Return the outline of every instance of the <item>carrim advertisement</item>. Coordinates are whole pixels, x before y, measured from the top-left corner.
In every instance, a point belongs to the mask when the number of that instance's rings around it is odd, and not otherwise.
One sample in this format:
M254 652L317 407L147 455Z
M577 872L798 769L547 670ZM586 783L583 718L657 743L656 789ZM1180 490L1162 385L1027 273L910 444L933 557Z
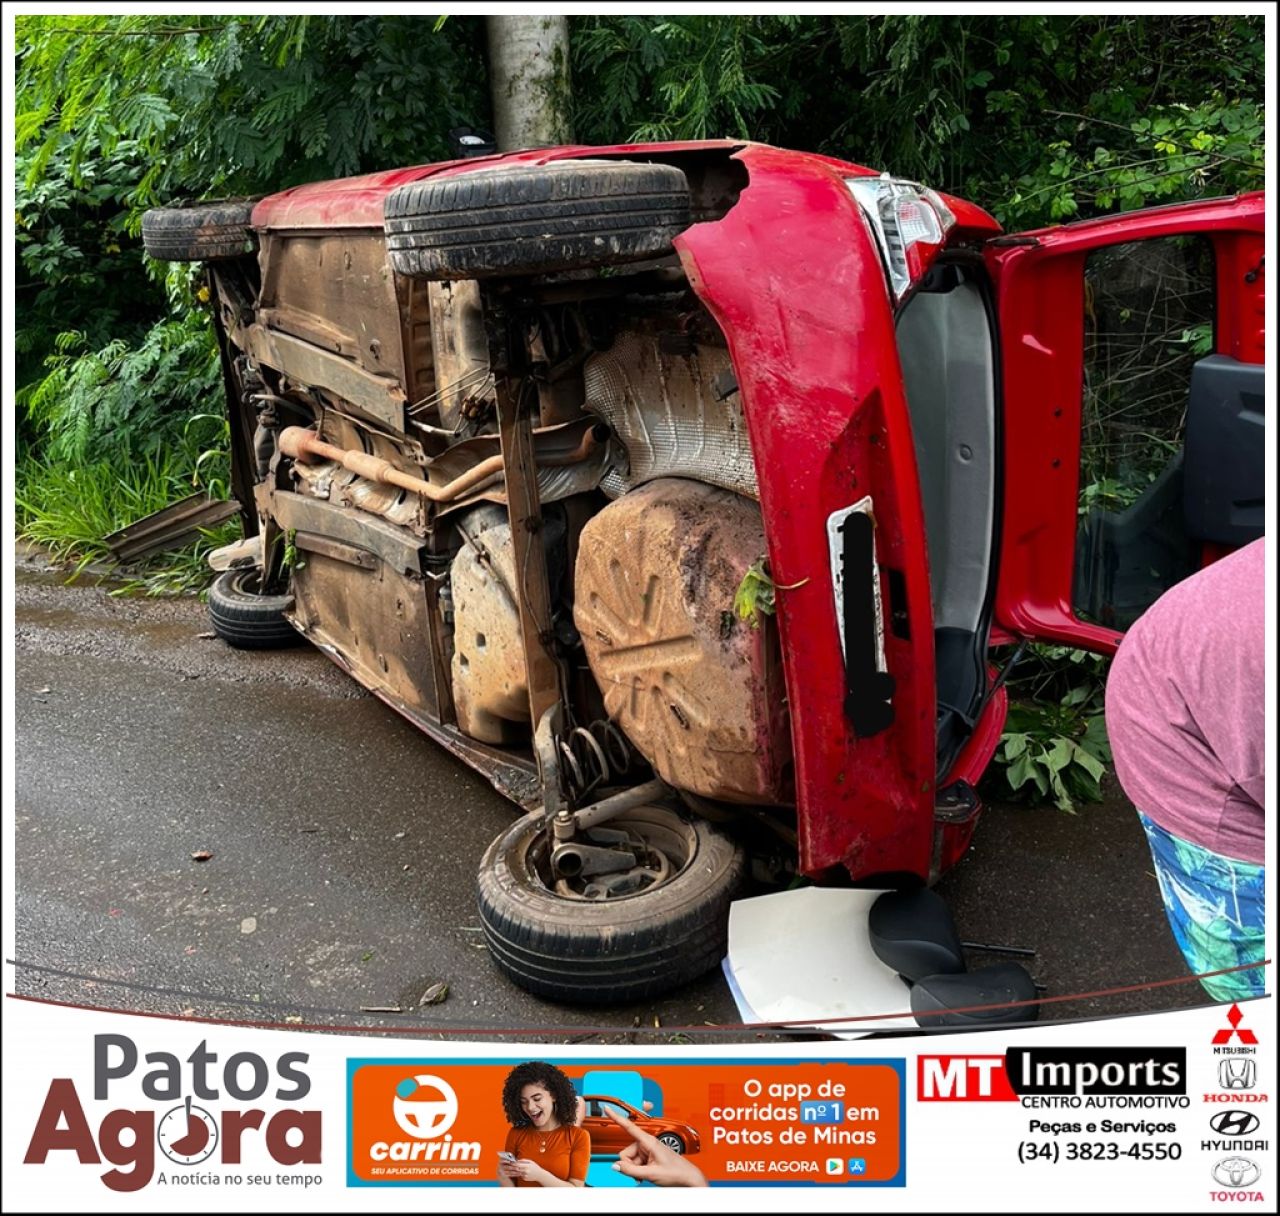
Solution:
M1040 1210L1212 1211L1225 1207L1275 1207L1275 1028L1269 1000L1118 1019L966 1034L744 1046L701 1044L680 1051L578 1045L446 1043L311 1033L83 1010L18 997L7 1001L5 1045L4 1210L199 1211L253 1205L279 1210L379 1210L409 1198L379 1192L447 1188L434 1202L465 1210L511 1210L522 1201L502 1191L522 1171L532 1182L573 1169L586 1189L611 1188L610 1205L772 1211L780 1204L814 1210L1023 1211L1030 1195ZM513 1127L509 1091L533 1066L549 1091L565 1080L566 1125L525 1102ZM597 1210L599 1199L583 1195L562 1202Z

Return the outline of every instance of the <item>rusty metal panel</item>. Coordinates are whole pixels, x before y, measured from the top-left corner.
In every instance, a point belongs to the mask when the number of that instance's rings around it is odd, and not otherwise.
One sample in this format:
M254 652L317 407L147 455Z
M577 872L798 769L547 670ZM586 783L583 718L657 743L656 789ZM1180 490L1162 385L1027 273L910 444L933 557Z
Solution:
M293 569L291 583L296 605L291 615L304 627L308 637L324 642L341 652L355 677L369 689L385 694L418 711L435 717L438 710L429 644L428 607L421 580L398 572L382 561L370 570L313 550Z
M757 478L740 397L733 391L718 400L716 383L733 384L732 364L727 350L711 345L690 346L688 353L670 353L663 345L673 337L647 328L622 332L609 351L593 355L585 361L586 408L607 422L625 447L629 459L608 471L600 487L613 498L636 486L661 477L684 476L711 483L752 498L758 498Z
M459 422L461 405L467 396L479 392L492 400L493 392L488 380L489 356L479 284L475 280L429 283L428 298L438 416L441 427L452 431Z
M400 316L393 273L387 261L383 234L380 230L371 232L268 232L262 239L260 259L266 271L258 304L258 319L271 327L315 343L375 375L391 376L403 387L404 377Z
M518 584L510 525L500 507L488 507L463 522L468 540L452 560L450 583L454 612L454 645L450 672L457 724L469 736L495 745L529 740L530 708L519 614L514 590Z
M765 617L754 627L734 614L734 595L749 566L766 552L760 508L741 496L692 481L657 480L609 504L583 527L576 564L574 617L592 671L602 691L606 710L660 775L673 785L711 798L744 803L787 803L793 796L789 721L776 632L772 618Z
M375 515L337 506L327 501L300 494L268 490L259 492L261 510L275 519L281 528L324 536L372 553L399 573L420 575L422 567L423 542L404 530L383 521Z
M431 285L426 281L398 276L395 283L400 313L406 399L412 404L434 395L436 387L436 373L434 364L433 335L430 311L429 292Z
M443 646L435 586L424 572L427 552L423 540L373 515L301 494L260 489L259 504L264 516L281 529L295 532L295 543L308 551L303 565L292 572L298 607L294 615L313 641L323 644L361 683L406 712L406 706L433 719L452 717L452 696L440 651ZM372 557L371 568L362 557L351 560L356 554Z
M327 390L341 398L353 411L395 431L404 431L405 395L398 381L363 370L354 363L304 340L270 329L259 323L247 327L246 335L250 354L256 362L275 369L307 385Z
M238 501L214 500L200 492L134 522L102 539L117 561L128 562L162 551L175 548L195 538L200 530L215 527L241 512L241 507Z
M377 564L376 556L364 549L309 532L295 530L294 539L294 546L299 551L316 553L338 561L368 570L374 569Z

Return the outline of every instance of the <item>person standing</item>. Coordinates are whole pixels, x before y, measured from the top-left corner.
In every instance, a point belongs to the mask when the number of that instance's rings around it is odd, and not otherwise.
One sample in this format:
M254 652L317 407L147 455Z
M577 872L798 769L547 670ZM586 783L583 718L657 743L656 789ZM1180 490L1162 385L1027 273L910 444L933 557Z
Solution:
M1118 780L1137 810L1149 842L1168 921L1185 960L1206 991L1217 1000L1232 1001L1263 994L1265 731L1264 696L1265 644L1265 537L1229 555L1169 589L1129 630L1119 648L1107 680L1105 714Z

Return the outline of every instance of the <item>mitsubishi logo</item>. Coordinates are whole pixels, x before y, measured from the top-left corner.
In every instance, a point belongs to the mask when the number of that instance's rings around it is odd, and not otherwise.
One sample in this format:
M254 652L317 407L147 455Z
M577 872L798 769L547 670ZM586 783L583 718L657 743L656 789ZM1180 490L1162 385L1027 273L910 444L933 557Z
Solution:
M1238 1037L1241 1044L1250 1045L1256 1045L1258 1041L1254 1031L1247 1029L1240 1029L1240 1024L1244 1018L1237 1004L1233 1004L1226 1016L1231 1028L1217 1031L1214 1036L1212 1042L1215 1046L1229 1043L1233 1037Z

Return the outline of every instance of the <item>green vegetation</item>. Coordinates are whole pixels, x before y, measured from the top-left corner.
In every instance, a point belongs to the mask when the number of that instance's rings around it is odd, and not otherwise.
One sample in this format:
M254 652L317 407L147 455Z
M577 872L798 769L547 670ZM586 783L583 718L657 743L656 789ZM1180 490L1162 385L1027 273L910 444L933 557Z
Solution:
M990 781L994 793L1005 798L1042 805L1047 798L1061 809L1073 813L1077 802L1096 802L1101 798L1100 781L1111 758L1103 711L1103 697L1107 660L1101 656L1064 646L1032 645L1006 682L1011 705Z
M221 406L220 368L196 267L154 264L144 257L139 234L143 210L164 201L257 194L300 182L446 157L448 128L485 117L482 21L450 21L434 34L430 18L244 17L204 13L197 16L24 15L17 20L17 374L19 527L22 535L75 564L106 557L101 536L200 487L225 494L227 475L217 424L191 420ZM164 592L208 581L189 551L144 573L142 589Z
M1018 229L1079 216L1261 186L1263 161L1263 31L1260 19L1240 17L999 16L985 17L596 17L574 21L576 136L588 142L618 138L748 138L827 153L918 180L987 205L1007 227Z
M15 510L20 538L40 546L56 561L68 563L77 574L90 564L109 565L110 554L102 538L202 488L193 482L188 471L194 464L186 450L175 453L152 453L125 463L103 460L71 465L31 455L20 468ZM168 553L149 562L118 590L141 591L151 594L170 594L200 590L210 581L206 557L210 550L238 538L239 522L232 522L204 533L201 540L176 553Z
M489 122L482 17L236 15L24 15L17 18L17 365L20 483L32 456L65 461L105 460L119 467L174 444L190 414L217 401L217 362L191 271L147 263L138 236L142 211L162 201L257 194L305 181L445 157L449 128ZM586 142L725 136L811 149L878 166L981 201L1013 227L1262 185L1262 20L1238 16L744 17L681 15L576 17L571 24L575 136Z

